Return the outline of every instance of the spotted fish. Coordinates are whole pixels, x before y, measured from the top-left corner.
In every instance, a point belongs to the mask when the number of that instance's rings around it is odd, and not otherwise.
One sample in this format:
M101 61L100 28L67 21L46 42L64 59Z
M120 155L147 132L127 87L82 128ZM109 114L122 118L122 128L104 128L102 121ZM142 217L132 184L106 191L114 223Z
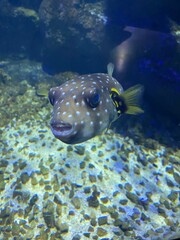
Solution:
M112 77L113 69L113 64L109 63L108 66L108 74L100 73L83 75L77 76L73 79L68 81L60 86L51 88L49 91L49 98L50 102L53 106L53 110L51 124L51 129L55 137L68 144L74 144L83 142L97 135L100 135L104 130L108 129L111 123L120 117L123 113L132 114L136 114L144 112L139 106L138 102L142 92L143 87L141 85L137 85L128 89L129 90L124 91L120 83L116 79Z

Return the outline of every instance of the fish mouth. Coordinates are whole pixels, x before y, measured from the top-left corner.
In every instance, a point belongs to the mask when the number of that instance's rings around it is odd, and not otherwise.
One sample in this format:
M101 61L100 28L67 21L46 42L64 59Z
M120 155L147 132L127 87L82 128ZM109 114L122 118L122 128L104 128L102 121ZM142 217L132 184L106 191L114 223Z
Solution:
M73 130L73 126L72 125L68 123L61 122L59 123L51 123L51 129L56 138L66 137L72 134Z

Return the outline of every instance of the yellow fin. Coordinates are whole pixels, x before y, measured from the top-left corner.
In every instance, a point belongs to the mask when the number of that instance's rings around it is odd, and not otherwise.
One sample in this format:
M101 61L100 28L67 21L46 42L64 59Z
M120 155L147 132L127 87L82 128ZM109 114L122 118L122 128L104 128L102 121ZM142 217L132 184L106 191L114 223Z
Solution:
M119 95L124 99L127 110L124 112L127 114L137 114L145 112L140 108L139 104L144 88L143 86L138 84L132 87L131 87Z

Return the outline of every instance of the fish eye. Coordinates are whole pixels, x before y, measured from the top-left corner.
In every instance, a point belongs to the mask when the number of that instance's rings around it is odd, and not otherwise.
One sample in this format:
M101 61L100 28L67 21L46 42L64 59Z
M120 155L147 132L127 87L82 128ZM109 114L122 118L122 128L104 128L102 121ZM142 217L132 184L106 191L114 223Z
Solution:
M97 92L93 92L95 93L88 94L90 95L86 97L86 101L88 105L92 108L96 108L99 104L100 100L100 94Z

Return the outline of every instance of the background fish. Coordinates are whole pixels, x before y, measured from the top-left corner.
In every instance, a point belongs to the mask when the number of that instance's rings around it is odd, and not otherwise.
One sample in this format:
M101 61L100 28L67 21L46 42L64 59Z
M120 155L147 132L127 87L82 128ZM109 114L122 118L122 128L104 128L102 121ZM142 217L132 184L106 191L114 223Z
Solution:
M143 111L138 104L143 88L141 85L137 85L123 92L123 88L117 80L112 77L113 69L114 65L110 64L108 66L108 74L100 73L77 76L73 79L57 87L51 88L49 92L49 98L50 102L53 106L53 111L51 123L51 129L55 137L66 143L71 144L80 143L100 134L109 127L111 123L117 119L122 113L133 114L137 114L143 112Z

